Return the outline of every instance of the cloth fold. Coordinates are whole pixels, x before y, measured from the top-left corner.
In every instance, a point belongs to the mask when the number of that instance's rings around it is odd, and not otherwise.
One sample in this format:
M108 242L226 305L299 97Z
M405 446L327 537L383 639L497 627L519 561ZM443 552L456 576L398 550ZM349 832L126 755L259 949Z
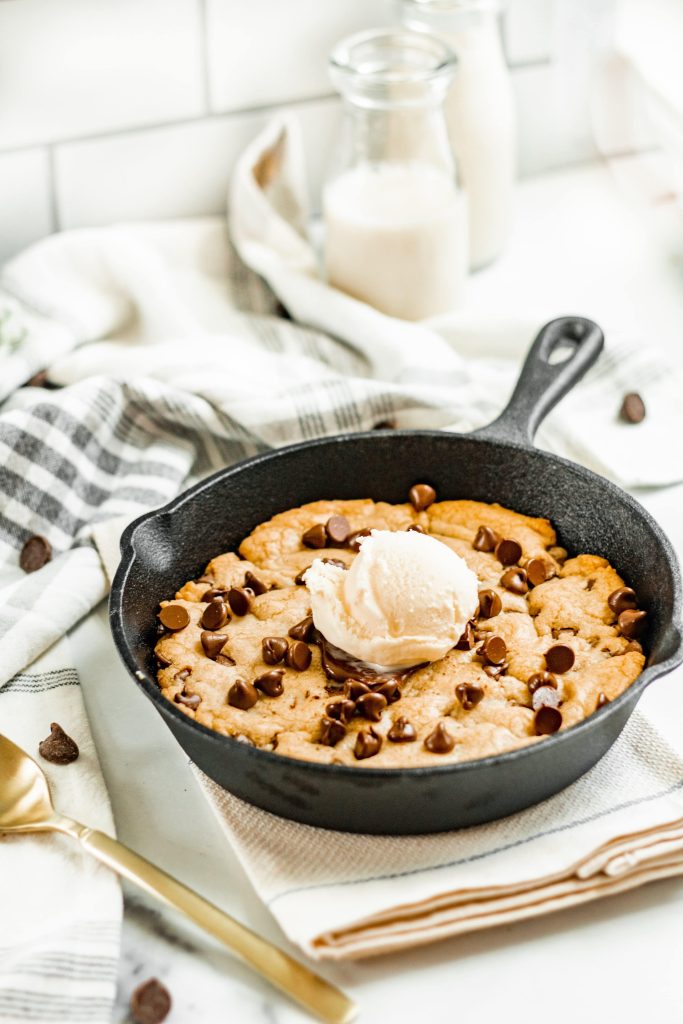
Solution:
M339 834L286 821L240 802L195 769L197 776L253 884L288 936L316 959L346 959L376 955L569 907L683 872L683 761L637 711L613 748L586 776L550 800L503 820L465 830L429 836L386 837Z

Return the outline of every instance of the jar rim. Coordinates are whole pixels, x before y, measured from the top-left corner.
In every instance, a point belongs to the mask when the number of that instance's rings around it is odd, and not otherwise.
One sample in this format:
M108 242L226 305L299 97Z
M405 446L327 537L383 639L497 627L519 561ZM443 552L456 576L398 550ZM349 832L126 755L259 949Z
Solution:
M375 85L392 84L415 84L424 83L452 76L457 64L456 54L443 41L429 33L404 29L381 28L358 32L341 40L333 49L330 55L330 72L349 79L362 78ZM413 59L391 64L388 58L392 51L396 54L401 50L413 54ZM375 47L374 61L368 60L368 54ZM386 50L386 58L381 60L382 50Z
M400 0L403 8L413 9L415 12L422 11L439 14L460 14L490 11L500 11L505 5L505 0Z

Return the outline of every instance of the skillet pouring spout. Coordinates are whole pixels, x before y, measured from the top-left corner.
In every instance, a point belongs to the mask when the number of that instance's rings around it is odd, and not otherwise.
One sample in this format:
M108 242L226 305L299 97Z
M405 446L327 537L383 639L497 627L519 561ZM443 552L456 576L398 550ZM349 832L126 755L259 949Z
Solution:
M593 766L619 736L646 685L681 662L681 576L674 552L660 527L632 496L585 468L533 447L533 436L542 419L597 360L603 345L603 334L593 322L580 317L562 317L545 326L534 341L508 406L492 424L469 435L417 430L381 430L316 439L262 454L225 468L132 524L122 537L122 559L112 587L110 617L114 642L133 679L156 707L187 754L214 781L242 799L281 816L325 828L364 833L402 834L436 832L478 824L515 813L564 789ZM588 551L605 557L636 592L648 618L648 662L641 676L620 696L583 721L535 743L488 758L425 767L386 769L306 762L257 748L210 730L189 717L162 696L156 682L155 646L157 605L199 574L217 553L235 548L256 526L281 511L321 499L367 498L399 504L417 481L432 484L440 499L465 499L500 504L526 515L550 519L558 533L558 543L572 551Z

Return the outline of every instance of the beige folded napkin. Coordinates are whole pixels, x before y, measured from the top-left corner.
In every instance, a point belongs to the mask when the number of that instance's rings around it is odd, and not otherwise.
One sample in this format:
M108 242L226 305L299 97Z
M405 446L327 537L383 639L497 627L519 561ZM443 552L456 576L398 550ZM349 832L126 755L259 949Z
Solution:
M502 925L624 891L683 871L683 762L640 712L636 712L612 750L586 776L552 799L503 820L468 829L424 836L384 837L333 832L294 823L245 804L215 784L196 768L195 773L254 887L290 939L315 959L358 958L381 954L470 931Z

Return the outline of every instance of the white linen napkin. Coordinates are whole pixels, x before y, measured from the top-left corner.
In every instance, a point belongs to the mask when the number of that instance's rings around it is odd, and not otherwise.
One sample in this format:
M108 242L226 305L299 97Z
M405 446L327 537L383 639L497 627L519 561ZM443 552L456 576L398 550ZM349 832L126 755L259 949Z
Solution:
M420 323L408 323L384 315L328 285L322 278L318 259L307 232L306 186L299 127L294 117L276 117L242 153L231 182L229 210L232 238L246 264L263 276L296 320L338 336L354 346L359 339L376 373L395 381L438 380L452 389L466 388L475 410L486 406L487 399L497 406L512 387L512 376L504 359L520 354L519 343L528 346L532 326L541 326L531 310L527 323L506 322L504 317L487 315L483 320L465 309ZM667 439L683 434L683 407L678 399L683 385L681 366L671 367L648 339L624 336L623 327L614 334L608 324L601 324L607 335L607 352L582 386L575 389L539 431L540 443L628 487L665 485L683 480L683 447L673 450ZM636 432L617 418L622 395L636 389L644 396L649 416ZM460 351L481 355L463 362Z
M15 1024L30 1022L109 1024L114 1000L120 940L121 896L116 876L79 850L77 843L65 837L24 835L0 838L0 1021ZM89 727L72 654L67 639L62 639L45 655L0 688L0 730L36 759L48 777L53 799L58 811L113 835L114 829L110 806ZM58 723L79 744L79 758L70 765L53 765L38 757L38 743L50 734L50 723Z

